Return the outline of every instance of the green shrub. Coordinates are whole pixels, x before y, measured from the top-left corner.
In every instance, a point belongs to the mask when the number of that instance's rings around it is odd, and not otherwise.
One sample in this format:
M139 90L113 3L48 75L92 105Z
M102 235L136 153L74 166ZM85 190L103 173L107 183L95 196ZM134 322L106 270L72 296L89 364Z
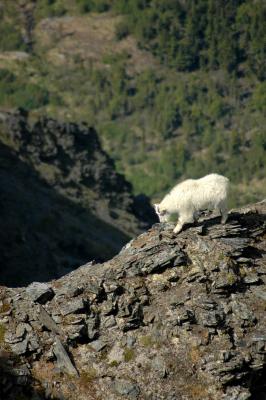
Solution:
M66 8L63 0L38 0L34 9L34 16L36 20L40 20L44 18L59 17L64 15L68 12Z
M252 108L255 110L262 111L262 113L265 109L266 101L266 80L265 82L259 83L256 87L252 95L251 102Z
M21 84L18 88L14 94L13 98L13 102L17 107L21 107L29 110L38 108L48 104L49 102L49 93L47 90L43 89L37 85L33 84Z
M110 7L110 0L77 0L77 2L79 6L80 11L83 13L87 13L93 11L99 12L103 12L107 11Z
M115 28L115 36L117 40L121 40L128 36L130 32L128 22L124 21L122 21L118 23Z
M24 42L23 41L22 35L18 28L11 23L3 21L0 21L0 51L8 51L21 50L25 50L26 47Z
M30 110L38 108L48 104L49 102L49 92L45 89L43 89L37 85L32 83L27 83L16 78L16 76L11 72L5 69L0 69L0 105L4 106L13 107L21 107Z
M16 79L16 78L15 74L10 71L6 69L0 69L0 81L3 85L4 82L6 84L14 82Z

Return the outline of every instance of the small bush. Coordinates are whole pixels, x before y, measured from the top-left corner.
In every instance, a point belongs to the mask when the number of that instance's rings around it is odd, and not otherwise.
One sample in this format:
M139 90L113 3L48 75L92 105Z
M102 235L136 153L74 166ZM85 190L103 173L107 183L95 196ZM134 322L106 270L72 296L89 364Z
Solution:
M49 92L45 89L40 88L38 85L32 84L29 84L25 85L21 85L16 92L15 96L14 96L13 100L16 104L16 106L31 110L31 109L35 109L48 104L49 102Z
M0 69L0 81L8 83L11 83L15 81L16 80L16 76L10 71L6 69Z
M37 85L32 83L27 83L16 78L16 76L11 72L5 69L0 69L0 105L10 107L21 107L30 110L38 108L48 104L49 102L49 92L45 89L43 89Z
M99 12L105 12L109 10L110 6L110 2L107 0L78 0L79 10L80 8L81 13L86 13L94 11Z
M57 17L59 17L65 15L67 11L64 5L63 6L63 1L53 0L38 0L38 2L36 2L36 7L34 13L35 18L36 20L40 20L44 18Z
M115 36L117 40L121 40L128 36L130 32L129 30L129 26L127 22L126 21L122 21L116 25L115 30Z
M21 50L25 50L26 47L23 41L23 39L20 31L12 24L7 22L1 21L0 28L0 51L8 51Z

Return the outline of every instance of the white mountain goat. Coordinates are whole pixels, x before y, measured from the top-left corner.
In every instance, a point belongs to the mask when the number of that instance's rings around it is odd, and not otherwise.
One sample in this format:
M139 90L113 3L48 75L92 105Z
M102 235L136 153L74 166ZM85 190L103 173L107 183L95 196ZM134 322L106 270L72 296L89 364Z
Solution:
M221 219L221 223L225 223L227 219L227 198L229 182L228 178L217 174L210 174L198 179L188 179L177 185L167 194L159 204L154 204L155 210L159 218L160 222L167 222L172 214L178 214L178 222L174 229L174 233L179 233L185 223L193 223L195 219L197 219L201 210L218 210L222 217Z

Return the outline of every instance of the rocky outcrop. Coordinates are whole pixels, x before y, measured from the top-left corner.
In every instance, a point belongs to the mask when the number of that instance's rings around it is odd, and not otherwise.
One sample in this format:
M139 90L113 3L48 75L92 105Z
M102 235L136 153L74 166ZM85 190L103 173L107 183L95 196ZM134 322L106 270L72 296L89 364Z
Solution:
M117 227L126 234L135 235L155 221L155 216L146 196L136 198L132 194L132 187L125 179L123 175L117 173L113 161L102 148L95 129L85 124L63 123L47 117L43 117L30 125L26 110L20 109L12 113L0 113L2 135L12 144L20 158L30 164L48 184L66 197L88 209L103 220Z
M88 260L104 261L114 256L131 237L143 231L145 227L150 226L154 216L147 198L133 197L130 184L120 175L116 173L114 163L101 148L97 134L93 128L82 125L60 123L50 119L42 119L31 125L28 123L27 114L21 110L16 113L0 113L0 163L0 184L1 188L0 199L1 221L0 242L0 285L17 286L25 285L35 280L44 281L60 277Z
M265 380L265 345L266 264L265 259L266 201L232 212L226 225L220 225L218 218L204 219L196 225L188 227L178 235L173 234L173 224L156 224L148 231L128 243L116 257L102 264L88 263L60 279L46 284L34 283L25 288L15 289L1 288L1 299L0 342L1 346L1 395L7 400L24 395L27 399L125 399L232 400L263 399L266 393Z

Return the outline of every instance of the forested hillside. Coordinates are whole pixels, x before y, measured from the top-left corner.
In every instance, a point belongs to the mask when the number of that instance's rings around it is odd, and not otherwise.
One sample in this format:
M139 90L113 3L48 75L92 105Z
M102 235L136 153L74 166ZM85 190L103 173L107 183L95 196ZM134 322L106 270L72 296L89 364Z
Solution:
M115 159L117 167L133 185L136 194L143 192L156 200L177 181L187 177L197 177L212 171L226 174L232 181L235 189L231 199L231 205L241 204L266 197L266 109L266 4L264 0L187 0L81 0L75 1L45 0L13 2L2 0L0 10L0 106L6 108L19 106L28 109L33 119L42 114L77 122L84 120L98 129L104 147Z

